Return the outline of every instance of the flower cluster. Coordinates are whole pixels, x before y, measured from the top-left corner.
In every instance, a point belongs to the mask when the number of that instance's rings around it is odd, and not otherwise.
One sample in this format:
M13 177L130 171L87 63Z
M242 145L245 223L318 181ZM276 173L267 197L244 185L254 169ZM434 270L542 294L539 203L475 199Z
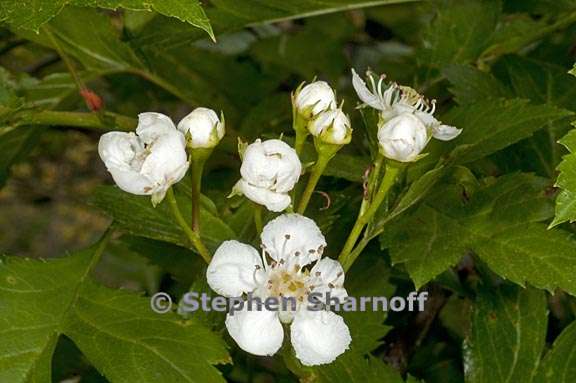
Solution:
M124 191L138 195L151 195L153 205L162 201L168 189L183 178L189 166L186 150L187 145L193 148L210 148L215 146L220 140L224 134L224 125L220 121L214 111L206 108L197 108L181 120L177 128L169 117L163 114L151 112L141 113L138 117L138 125L135 132L109 132L101 136L98 147L99 155L118 186Z
M262 231L262 256L254 247L233 240L224 242L216 251L206 273L208 283L213 290L226 297L239 297L243 294L251 293L255 296L264 299L268 297L293 297L298 304L294 312L290 306L286 311L249 310L247 306L233 315L228 314L225 324L230 335L242 349L256 355L273 355L281 348L284 337L282 323L290 324L291 342L297 357L305 365L325 364L333 361L348 348L351 341L350 333L342 317L328 310L312 311L307 308L308 294L315 292L324 294L328 292L337 299L344 299L348 294L343 287L344 271L337 261L322 256L326 243L325 239L317 225L311 219L295 214L284 214L269 222Z
M435 100L430 101L411 88L393 83L386 88L384 82L385 76L380 76L377 82L372 72L367 74L372 90L369 90L364 80L352 69L353 85L360 99L364 104L380 111L380 117L378 125L378 139L381 153L387 158L402 162L412 162L419 159L423 150L429 141L433 137L439 140L446 141L454 139L461 133L461 129L443 124L433 116L436 108Z
M342 108L337 106L335 93L331 87L324 81L317 81L298 88L293 96L293 106L295 113L295 119L301 121L306 127L309 133L318 138L322 141L330 144L343 145L349 143L351 139L352 132L350 120L342 110Z
M168 116L158 113L141 113L136 132L109 132L100 137L99 154L118 186L129 193L151 196L153 204L159 203L174 184L180 181L192 163L192 225L187 225L172 193L168 195L174 216L200 255L209 263L206 274L207 282L214 291L227 297L239 298L249 293L261 299L287 297L296 302L295 306L273 311L267 309L251 310L245 305L241 311L228 315L225 323L230 335L242 349L256 355L273 355L281 348L284 337L284 324L290 325L290 339L297 358L306 366L330 363L349 348L351 337L343 318L331 311L327 301L320 311L312 311L306 302L317 293L339 300L347 298L343 265L348 269L354 260L351 251L363 229L379 208L399 171L398 162L416 161L431 138L450 141L461 131L434 119L435 102L426 99L411 88L392 84L384 89L382 76L378 81L370 74L371 91L353 69L353 85L363 103L379 112L378 137L381 154L394 161L388 161L381 185L370 201L362 201L365 209L353 227L338 261L322 256L327 242L315 222L303 216L316 184L331 159L343 145L351 141L352 130L350 120L337 105L335 92L326 82L318 81L299 87L292 95L295 136L295 149L279 139L257 140L241 149L240 180L234 185L233 194L240 194L273 212L281 212L292 206L292 191L299 180L303 169L299 156L307 136L312 134L318 156L312 168L306 187L300 196L296 214L280 215L268 223L261 231L262 255L251 246L234 240L222 242L212 258L201 240L198 212L202 167L207 157L225 134L224 118L208 108L197 108L175 125ZM255 221L259 231L261 224L260 209L255 209ZM376 175L370 187L375 188L378 179Z

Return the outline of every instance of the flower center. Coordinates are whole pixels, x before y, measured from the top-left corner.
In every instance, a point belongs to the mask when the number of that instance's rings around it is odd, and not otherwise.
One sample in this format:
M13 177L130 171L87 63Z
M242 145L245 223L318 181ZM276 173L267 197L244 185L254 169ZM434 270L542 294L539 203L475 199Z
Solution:
M142 167L144 162L151 152L150 147L150 145L144 145L144 147L139 147L133 146L132 149L134 153L134 155L132 159L129 164L132 169L138 172L140 171Z
M293 272L282 267L278 268L273 268L268 275L267 288L270 296L281 297L290 297L294 298L299 302L303 302L309 292L307 284L308 275L305 273L299 272L299 267L295 267Z

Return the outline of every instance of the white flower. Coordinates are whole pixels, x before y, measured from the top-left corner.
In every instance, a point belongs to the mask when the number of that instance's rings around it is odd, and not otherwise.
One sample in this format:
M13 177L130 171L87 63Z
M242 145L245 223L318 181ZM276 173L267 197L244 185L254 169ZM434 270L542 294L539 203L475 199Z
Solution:
M294 106L298 113L308 119L312 118L325 110L333 109L336 105L335 94L332 88L325 81L316 81L305 86L301 89L297 90L294 99Z
M433 115L436 109L435 100L429 101L412 88L403 86L394 83L383 90L385 76L381 76L377 82L372 73L368 73L368 78L370 82L372 90L369 90L363 79L352 68L353 86L358 96L363 103L371 107L380 111L382 118L386 121L404 113L411 113L418 117L426 127L432 137L444 141L448 141L454 139L461 133L461 129L446 125L437 120Z
M186 135L189 145L193 148L213 148L218 144L224 135L225 131L224 123L220 121L217 114L211 109L200 107L195 109L180 121L177 128Z
M98 148L99 154L117 185L124 191L138 195L151 195L153 204L160 203L169 187L183 178L189 166L185 148L185 139L183 134L177 130L170 118L162 114L149 112L140 114L136 135L132 132L110 132L101 136Z
M344 145L350 142L352 132L350 120L343 112L340 108L336 109L333 109L322 112L308 124L308 130L313 136L318 137L323 141L332 144Z
M321 257L326 244L325 239L318 227L311 219L295 214L286 214L278 217L264 227L261 237L263 255L259 256L256 249L236 241L225 241L217 250L207 270L207 279L211 288L218 293L227 297L236 297L250 293L263 300L268 297L284 297L294 299L297 303L296 311L284 311L248 310L246 303L243 310L227 316L226 326L230 335L244 351L257 355L272 355L280 349L284 338L284 331L281 323L290 323L291 341L297 356L303 364L308 366L330 363L348 349L351 339L348 328L341 317L325 310L315 311L308 310L308 295L313 292L325 293L330 292L331 296L341 300L348 296L344 287L344 271L337 261ZM315 262L312 268L304 267Z
M302 168L301 163L295 151L288 145L281 140L273 139L262 142L258 139L253 143L248 145L244 153L240 171L242 178L235 186L235 190L257 203L266 206L268 210L279 212L287 208L292 200L288 194L293 188L300 176Z
M411 162L417 160L419 155L425 147L429 140L428 132L421 120L411 113L403 113L387 121L379 124L377 135L381 153L387 158L403 162Z

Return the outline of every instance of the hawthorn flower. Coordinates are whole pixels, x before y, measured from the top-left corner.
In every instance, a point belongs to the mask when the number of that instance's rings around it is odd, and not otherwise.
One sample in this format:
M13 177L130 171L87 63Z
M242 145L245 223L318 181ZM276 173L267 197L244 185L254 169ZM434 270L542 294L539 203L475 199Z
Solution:
M290 205L291 199L288 193L293 189L301 174L302 166L297 154L289 145L278 139L262 141L258 139L253 143L247 146L243 156L243 160L240 171L242 177L235 186L234 190L256 203L266 206L267 210L278 212L282 211Z
M261 237L262 256L254 247L235 241L224 241L216 251L207 270L207 282L213 290L226 297L236 297L250 293L263 300L268 297L289 297L297 302L296 310L288 306L288 311L276 311L249 309L246 304L241 311L227 315L226 326L230 335L243 350L255 355L274 355L280 348L285 337L282 323L290 324L291 342L297 357L303 364L309 366L330 363L348 349L351 339L349 330L342 317L327 310L313 311L308 309L308 295L313 292L325 293L342 300L348 295L343 287L344 273L342 266L336 260L321 257L326 244L323 234L313 220L297 214L284 214L271 221L264 227Z
M352 130L350 120L342 110L341 108L323 111L309 123L308 128L309 132L314 136L320 138L323 142L340 145L347 144L351 141Z
M218 144L224 135L225 131L224 122L219 119L217 114L211 109L200 107L195 109L181 120L178 124L177 128L186 136L188 143L191 148L213 148Z
M387 158L402 162L412 162L418 159L429 140L428 133L426 127L421 120L411 113L403 113L385 122L382 120L379 125L377 136L381 153Z
M393 83L384 89L384 82L385 76L380 76L377 83L373 74L368 73L368 77L372 90L370 90L362 78L352 69L353 85L360 100L365 104L379 111L380 117L379 129L387 128L383 134L379 132L378 136L396 136L401 135L402 139L409 137L414 137L415 144L411 146L407 141L401 144L411 148L398 148L399 152L412 153L418 150L417 156L424 147L420 147L422 140L416 137L420 137L421 125L425 126L427 137L426 144L432 136L438 140L447 141L454 139L461 133L461 129L443 124L433 116L436 108L435 100L429 101L412 88ZM421 124L416 124L414 119L405 118L408 113L420 120ZM405 116L391 125L386 124L401 115ZM410 127L409 132L399 133L401 125L406 128ZM408 161L414 160L415 156L411 155L399 156L401 157L412 158ZM380 139L381 149L383 144ZM399 121L404 122L399 125Z
M119 188L127 192L138 195L151 195L153 204L159 203L164 197L169 187L178 182L184 177L189 165L187 160L185 139L183 134L177 130L170 118L160 113L149 112L140 114L136 132L109 132L101 136L98 148L99 155Z
M293 103L296 112L307 120L312 118L324 111L335 108L336 104L335 94L332 88L325 81L315 81L297 90L296 91L293 97Z

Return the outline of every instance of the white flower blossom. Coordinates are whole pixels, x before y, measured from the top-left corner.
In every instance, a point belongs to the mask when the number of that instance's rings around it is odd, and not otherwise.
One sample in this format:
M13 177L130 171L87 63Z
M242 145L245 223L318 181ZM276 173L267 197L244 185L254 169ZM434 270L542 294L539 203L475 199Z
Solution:
M308 128L309 132L315 137L319 137L322 141L327 143L341 145L349 143L351 139L352 132L350 120L342 110L339 108L337 109L333 109L322 112L314 119L309 123Z
M320 113L327 110L334 109L336 105L336 102L334 90L324 81L317 81L311 83L296 91L294 98L294 106L297 112L307 119L313 118Z
M273 139L265 141L258 140L247 146L243 156L243 160L240 171L242 178L236 185L234 189L256 203L266 206L268 210L278 212L282 211L290 205L291 199L288 193L292 190L299 178L302 170L301 163L295 150L281 140Z
M308 295L313 292L330 293L333 298L342 299L348 297L344 286L344 272L340 263L329 258L321 258L326 244L324 237L313 220L297 214L285 214L274 219L264 227L261 237L263 254L260 258L256 249L236 241L226 241L217 249L207 270L207 281L211 288L218 293L227 297L236 297L250 293L263 300L268 297L284 297L293 299L298 303L295 312L290 306L287 311L249 310L245 304L243 310L227 316L226 326L230 335L244 351L257 355L274 355L280 348L284 338L284 331L281 323L290 323L291 342L297 356L303 364L308 366L330 363L347 350L351 341L350 332L343 319L335 313L324 310L316 311L308 310ZM305 267L315 262L312 268Z
M369 90L364 80L352 69L352 77L353 86L358 96L363 103L381 112L381 117L385 122L405 113L412 113L424 124L430 136L443 141L448 141L454 139L461 133L461 129L456 128L448 125L444 125L433 116L436 108L436 104L435 100L429 101L412 88L403 86L393 83L384 89L384 82L385 76L380 76L377 82L372 73L368 73L368 77L372 90Z
M185 134L191 148L213 148L218 144L224 135L225 131L224 123L220 121L217 114L211 109L200 107L195 109L181 120L176 128Z
M99 154L118 187L127 192L138 195L151 195L153 204L159 203L164 197L168 188L183 178L189 166L185 149L186 145L184 135L178 131L169 117L159 113L148 112L140 114L136 133L130 132L110 132L101 136L98 148Z
M382 120L378 128L378 132L377 136L381 153L387 158L403 162L411 162L417 160L422 151L428 143L429 139L428 133L426 128L422 121L413 114L409 113L403 113L385 122Z

